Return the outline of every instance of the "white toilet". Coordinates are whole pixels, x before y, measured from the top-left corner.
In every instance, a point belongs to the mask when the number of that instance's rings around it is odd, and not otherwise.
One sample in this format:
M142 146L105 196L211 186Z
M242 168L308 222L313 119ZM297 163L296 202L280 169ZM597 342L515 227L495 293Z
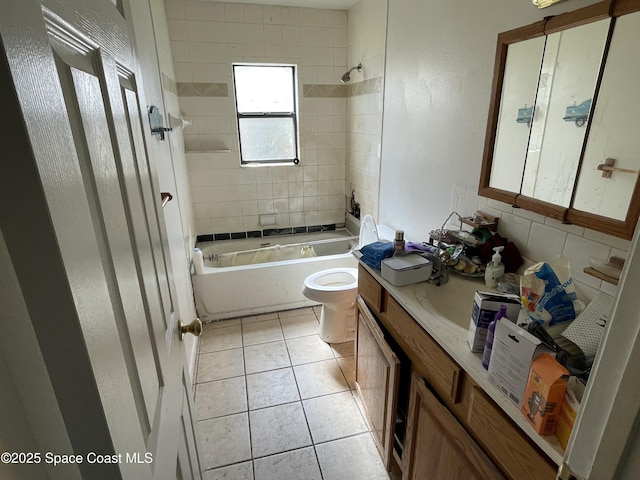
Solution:
M356 310L356 300L358 277L358 269L345 267L328 269L317 272L307 277L304 282L302 292L305 297L322 304L319 332L319 336L327 343L341 343L353 340L355 332ZM379 240L378 229L371 215L367 215L361 220L358 248Z

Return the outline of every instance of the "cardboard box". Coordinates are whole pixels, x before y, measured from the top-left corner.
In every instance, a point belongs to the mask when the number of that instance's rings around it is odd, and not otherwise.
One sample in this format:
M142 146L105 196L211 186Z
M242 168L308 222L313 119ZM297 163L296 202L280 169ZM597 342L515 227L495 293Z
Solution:
M497 323L495 332L491 358L488 369L490 382L497 386L514 404L520 407L527 382L532 361L543 353L553 354L552 350L546 346L536 337L509 321L503 319Z
M558 363L552 355L542 354L532 362L521 410L526 419L530 422L536 431L542 435L551 435L555 433L557 419L564 400L567 389L568 370Z
M467 341L472 352L477 353L483 352L489 323L493 321L499 309L500 305L506 305L507 309L507 318L515 323L517 321L521 306L520 300L517 295L483 292L478 291L475 295Z
M565 393L564 401L561 407L557 420L556 430L555 434L563 448L566 449L580 406L581 399L584 392L585 386L574 377L570 377L567 389Z

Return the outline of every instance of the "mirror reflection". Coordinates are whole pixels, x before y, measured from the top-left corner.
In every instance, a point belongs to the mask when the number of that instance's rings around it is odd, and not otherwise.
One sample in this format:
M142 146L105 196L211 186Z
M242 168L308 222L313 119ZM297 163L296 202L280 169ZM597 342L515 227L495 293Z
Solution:
M610 20L606 19L547 35L540 74L532 123L520 193L526 196L567 208L571 201L572 191L578 168L591 103L593 98L609 27Z
M640 85L636 82L640 75L640 50L638 46L638 32L640 32L640 11L617 19L597 100L594 111L592 127L587 142L573 206L579 210L619 220L625 219L636 183L640 166L640 113L637 108L640 104ZM603 169L607 158L614 160L610 166L613 170Z
M490 182L491 187L519 193L524 169L527 147L532 120L538 80L545 42L545 38L542 36L509 45L506 59L501 100L499 112Z

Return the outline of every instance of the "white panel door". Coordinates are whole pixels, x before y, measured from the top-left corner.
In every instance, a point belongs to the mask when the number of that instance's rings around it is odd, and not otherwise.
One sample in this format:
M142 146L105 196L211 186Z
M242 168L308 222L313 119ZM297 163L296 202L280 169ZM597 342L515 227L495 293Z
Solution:
M179 341L176 296L155 168L146 148L146 106L141 105L141 84L128 36L129 28L119 10L109 0L0 1L1 83L8 88L7 122L11 124L0 136L4 155L0 172L2 210L0 225L23 290L74 451L57 453L82 455L80 470L84 478L201 478L192 410L193 398L183 343ZM98 454L110 458L113 462L90 461Z

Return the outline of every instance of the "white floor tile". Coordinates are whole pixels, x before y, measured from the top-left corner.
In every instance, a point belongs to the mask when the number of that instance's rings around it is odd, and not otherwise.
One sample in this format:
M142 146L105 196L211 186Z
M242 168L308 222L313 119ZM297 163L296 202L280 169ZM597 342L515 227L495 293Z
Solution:
M196 411L198 420L208 419L247 411L247 395L244 375L232 378L197 384L195 398Z
M351 390L356 390L355 379L355 356L348 356L346 357L342 357L336 358Z
M277 341L249 346L244 348L245 367L246 373L249 374L277 369L291 366L289 355L284 341Z
M202 462L205 469L209 469L245 461L251 459L251 450L249 432L248 417L247 413L232 415L198 422L202 447Z
M316 450L324 480L389 480L389 475L383 465L370 433L359 435L316 445Z
M273 313L268 313L242 317L241 320L242 325L260 322L270 320L278 319L278 312L271 312Z
M300 448L311 445L311 439L301 403L297 402L249 412L250 420L252 450L254 459L264 456Z
M354 356L354 341L348 341L350 342L330 344L336 358L344 357L349 356Z
M301 449L262 458L255 460L255 480L322 480L321 474L313 446Z
M248 375L246 378L247 382L248 404L250 410L278 405L300 400L297 386L292 368L286 368L284 369L274 370Z
M312 307L305 307L303 308L287 310L278 312L278 316L280 319L297 316L304 315L313 314L315 315L314 311Z
M268 320L242 325L243 343L245 347L247 346L270 342L283 340L282 330L278 319Z
M228 350L203 354L199 355L197 377L197 383L203 383L242 375L245 373L244 368L243 352L241 348Z
M347 383L336 359L307 364L293 367L302 400L304 399L350 390Z
M249 461L212 470L206 471L204 477L205 480L254 480L253 471L253 461Z
M208 322L203 325L203 332L213 329L221 328L225 328L233 326L241 325L241 318L236 318L234 319L227 319Z
M210 329L203 331L200 342L200 354L242 347L242 340L241 325L233 326Z
M299 315L290 317L280 318L282 328L285 340L286 339L317 334L319 327L319 323L314 313L312 312L309 314Z
M287 339L286 343L291 360L292 365L298 365L325 360L334 359L333 352L328 344L321 339L318 335L307 336Z
M303 401L303 405L314 444L333 440L366 432L367 426L363 419L350 391L313 398Z

